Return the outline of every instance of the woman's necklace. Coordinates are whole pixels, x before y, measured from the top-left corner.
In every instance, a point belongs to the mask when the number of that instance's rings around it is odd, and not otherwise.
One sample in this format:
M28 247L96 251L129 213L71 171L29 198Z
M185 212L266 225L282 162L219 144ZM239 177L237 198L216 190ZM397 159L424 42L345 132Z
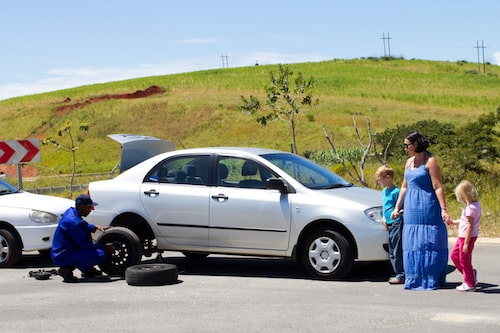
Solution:
M422 157L417 160L417 156L414 156L413 161L413 168L415 169L419 167L423 164L425 163L425 155L422 156Z

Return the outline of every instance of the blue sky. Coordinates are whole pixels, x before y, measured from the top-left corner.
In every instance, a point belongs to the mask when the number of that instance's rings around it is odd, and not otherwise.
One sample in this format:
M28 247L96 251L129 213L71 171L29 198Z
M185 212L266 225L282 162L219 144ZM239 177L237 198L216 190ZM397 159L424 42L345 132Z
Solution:
M133 78L219 68L224 66L237 67L265 64L289 63L384 56L384 37L390 36L389 44L385 43L385 54L398 57L450 61L465 60L471 62L478 62L477 41L486 48L480 48L480 58L493 64L500 65L499 0L472 1L458 0L380 1L310 0L306 1L262 0L243 1L229 0L145 0L32 0L16 1L0 0L0 100L16 96L21 96L90 84Z

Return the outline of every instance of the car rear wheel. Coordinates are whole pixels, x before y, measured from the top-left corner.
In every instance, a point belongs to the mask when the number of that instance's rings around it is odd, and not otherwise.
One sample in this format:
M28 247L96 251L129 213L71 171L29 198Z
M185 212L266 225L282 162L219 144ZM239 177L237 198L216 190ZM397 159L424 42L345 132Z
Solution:
M307 239L302 254L302 262L309 273L312 277L326 280L343 278L351 271L354 260L353 252L349 245L349 243L345 237L339 233L328 229L322 229L312 233Z
M16 265L21 258L22 254L22 247L20 241L8 230L4 229L0 229L0 267L5 267L12 266Z
M127 268L140 262L142 258L142 245L140 240L136 234L130 230L123 227L115 227L107 230L98 237L97 243L102 244L113 243L114 251L110 258L103 263L98 264L102 271L111 276L124 276Z

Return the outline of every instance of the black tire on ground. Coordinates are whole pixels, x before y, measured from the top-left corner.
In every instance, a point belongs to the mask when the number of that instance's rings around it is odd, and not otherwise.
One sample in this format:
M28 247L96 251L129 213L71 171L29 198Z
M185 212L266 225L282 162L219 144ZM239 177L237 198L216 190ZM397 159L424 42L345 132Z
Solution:
M207 258L209 254L208 253L194 252L182 252L183 255L187 258L194 261L201 261Z
M346 276L351 271L354 261L353 251L347 239L340 233L327 229L321 229L312 233L306 240L302 253L302 263L313 278L325 280L340 279Z
M21 258L22 254L22 247L21 243L9 230L0 228L0 267L6 267L13 266L17 264Z
M107 230L100 235L97 240L98 244L114 243L115 250L111 258L103 263L99 264L101 270L110 276L124 276L127 268L140 262L142 258L142 243L135 233L128 229L123 227L114 227Z
M154 263L149 264L143 264L131 266L126 269L125 276L126 281L129 285L138 286L157 286L175 283L178 279L178 270L176 265L168 264Z

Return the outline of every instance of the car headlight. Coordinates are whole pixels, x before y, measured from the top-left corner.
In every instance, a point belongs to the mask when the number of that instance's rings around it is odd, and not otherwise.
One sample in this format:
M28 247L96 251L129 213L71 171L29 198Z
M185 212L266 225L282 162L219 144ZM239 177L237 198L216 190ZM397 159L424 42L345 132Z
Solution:
M30 219L35 222L40 223L53 224L58 222L58 217L55 215L47 212L35 210L30 211Z
M378 222L381 223L382 221L382 207L373 207L364 211L365 215L371 220L374 222Z

